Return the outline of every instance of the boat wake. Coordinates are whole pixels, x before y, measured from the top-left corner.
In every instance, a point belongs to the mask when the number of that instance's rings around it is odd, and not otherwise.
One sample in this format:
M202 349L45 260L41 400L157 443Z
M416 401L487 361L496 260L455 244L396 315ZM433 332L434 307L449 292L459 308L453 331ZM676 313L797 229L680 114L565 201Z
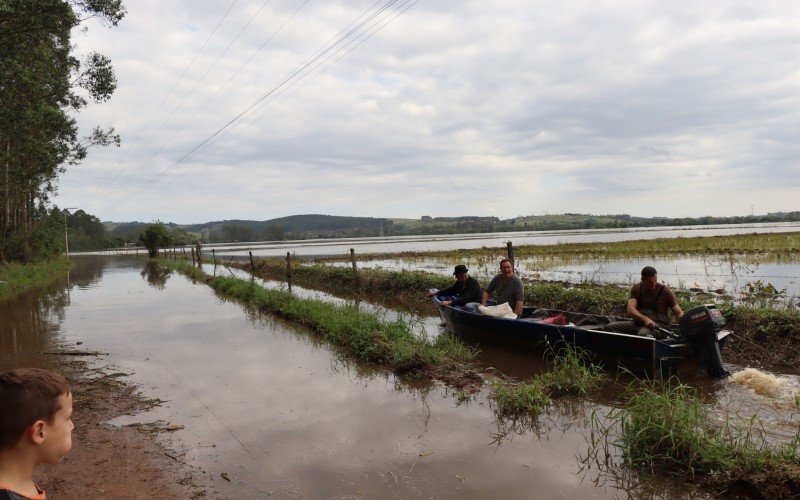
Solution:
M731 375L730 381L748 388L757 394L777 399L785 399L794 400L800 392L795 381L789 378L781 377L752 368L746 368Z

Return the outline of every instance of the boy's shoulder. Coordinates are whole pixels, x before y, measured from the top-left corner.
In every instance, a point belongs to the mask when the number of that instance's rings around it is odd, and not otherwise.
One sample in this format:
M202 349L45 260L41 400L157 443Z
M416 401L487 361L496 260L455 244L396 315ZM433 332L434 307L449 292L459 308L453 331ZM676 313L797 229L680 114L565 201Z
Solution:
M24 496L19 494L14 491L5 489L0 485L0 500L31 500L31 497ZM32 499L46 499L44 490L41 490L37 484L36 488L39 493L40 494L35 497Z
M26 500L26 497L18 495L18 494L10 490L0 488L0 500Z

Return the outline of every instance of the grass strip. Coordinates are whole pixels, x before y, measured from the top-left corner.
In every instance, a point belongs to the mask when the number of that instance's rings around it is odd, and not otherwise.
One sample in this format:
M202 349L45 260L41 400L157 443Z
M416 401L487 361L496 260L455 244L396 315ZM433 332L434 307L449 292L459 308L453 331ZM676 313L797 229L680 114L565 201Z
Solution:
M587 353L574 346L566 344L551 348L548 353L549 370L523 383L516 383L505 380L492 381L498 412L502 415L539 414L549 405L553 397L559 394L569 394L584 395L605 381L607 377L600 366L592 363Z
M665 382L637 380L627 385L623 398L623 407L612 410L605 419L592 418L593 433L603 437L594 443L606 448L609 442L621 452L625 465L634 468L647 468L653 471L660 470L683 471L690 475L705 474L717 481L767 472L797 476L800 471L800 428L793 442L776 444L768 441L758 420L754 417L739 424L733 424L728 416L722 424L715 424L713 417L696 390L673 379ZM597 454L610 461L610 454Z
M38 288L46 286L56 281L71 266L68 260L61 258L25 264L15 263L6 263L0 264L0 303L14 299L29 288Z
M261 311L272 313L311 328L333 343L344 348L358 359L388 366L397 374L422 374L432 366L472 361L478 352L449 336L441 335L431 342L414 334L409 324L400 319L393 321L386 321L372 314L360 311L352 307L331 304L318 300L298 298L287 291L266 289L250 281L229 277L210 277L197 268L185 263L167 263L180 272L194 279L205 281L222 297L234 298Z

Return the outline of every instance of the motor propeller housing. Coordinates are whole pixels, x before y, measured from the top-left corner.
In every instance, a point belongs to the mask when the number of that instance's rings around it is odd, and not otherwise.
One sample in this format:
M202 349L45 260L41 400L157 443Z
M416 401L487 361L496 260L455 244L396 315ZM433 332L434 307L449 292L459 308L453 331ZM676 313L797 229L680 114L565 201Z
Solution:
M723 366L717 335L725 324L725 320L720 311L712 304L700 305L685 311L679 322L680 334L683 340L694 345L704 352L709 374L716 378L724 377L730 374Z

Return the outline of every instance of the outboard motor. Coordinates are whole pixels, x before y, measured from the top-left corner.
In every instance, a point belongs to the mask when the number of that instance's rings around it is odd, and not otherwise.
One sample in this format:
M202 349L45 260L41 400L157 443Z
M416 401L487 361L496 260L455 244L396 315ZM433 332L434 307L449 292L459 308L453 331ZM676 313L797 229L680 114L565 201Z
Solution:
M717 338L717 334L725 324L724 318L715 305L708 304L695 307L685 311L679 322L681 336L684 341L691 344L705 354L708 373L715 378L721 378L731 374L724 368Z

